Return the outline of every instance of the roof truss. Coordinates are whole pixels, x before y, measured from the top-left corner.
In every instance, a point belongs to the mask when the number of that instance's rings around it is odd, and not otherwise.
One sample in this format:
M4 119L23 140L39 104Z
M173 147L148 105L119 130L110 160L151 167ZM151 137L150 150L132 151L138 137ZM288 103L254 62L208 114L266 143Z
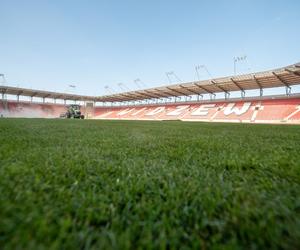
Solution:
M253 75L253 79L258 86L260 90L261 88L262 90L262 86L259 81L255 75Z
M240 89L239 90L244 92L244 89L232 78L230 78L231 80L235 85L236 86Z
M215 86L221 90L223 92L228 93L228 90L227 90L222 87L217 83L213 80L211 80L211 83L215 84L213 85Z
M205 87L197 83L194 83L194 85L203 90L207 93L212 94L213 94L213 92L209 90Z
M180 95L185 96L190 96L180 91L173 89L169 87L166 88Z
M281 83L287 87L290 87L288 83L282 79L279 75L274 72L271 73L281 82Z
M195 94L193 95L199 95L199 93L195 91L194 91L189 88L182 85L178 85L187 91L188 91L192 94L191 95Z

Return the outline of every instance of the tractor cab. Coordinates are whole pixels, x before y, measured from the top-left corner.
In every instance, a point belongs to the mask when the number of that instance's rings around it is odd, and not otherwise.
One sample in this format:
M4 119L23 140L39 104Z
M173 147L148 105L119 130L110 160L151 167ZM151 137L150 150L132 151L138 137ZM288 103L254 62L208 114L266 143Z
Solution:
M67 118L84 119L84 115L82 114L80 109L80 105L76 104L72 104L68 106L68 108L67 112L66 112L64 117Z

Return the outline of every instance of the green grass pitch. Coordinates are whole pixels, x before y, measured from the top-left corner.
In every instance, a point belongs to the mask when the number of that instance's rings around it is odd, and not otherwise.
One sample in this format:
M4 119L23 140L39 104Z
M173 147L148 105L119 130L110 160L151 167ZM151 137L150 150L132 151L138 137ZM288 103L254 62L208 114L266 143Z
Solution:
M106 121L86 120L0 119L0 249L176 249L300 249L300 126L232 124L169 122Z

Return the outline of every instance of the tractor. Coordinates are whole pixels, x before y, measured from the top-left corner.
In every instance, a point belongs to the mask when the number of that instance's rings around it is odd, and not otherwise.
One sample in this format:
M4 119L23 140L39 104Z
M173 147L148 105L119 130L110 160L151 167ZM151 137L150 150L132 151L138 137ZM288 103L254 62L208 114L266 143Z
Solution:
M61 118L67 118L71 119L69 118L80 119L84 119L84 115L81 113L80 109L80 105L74 104L70 105L69 104L67 112L60 115Z

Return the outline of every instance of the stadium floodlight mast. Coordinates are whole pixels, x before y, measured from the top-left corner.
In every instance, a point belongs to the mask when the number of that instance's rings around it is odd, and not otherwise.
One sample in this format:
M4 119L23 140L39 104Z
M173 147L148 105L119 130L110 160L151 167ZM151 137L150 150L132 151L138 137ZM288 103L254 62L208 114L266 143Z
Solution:
M173 72L171 71L169 72L165 72L165 73L170 84L172 83L172 81L170 77L171 74L172 76Z
M126 91L124 92L129 91L131 90L126 86L126 85L122 83L118 83L118 85L121 90L122 91Z
M72 84L68 84L65 88L64 92L68 93L75 94L76 85ZM67 102L66 98L65 100L64 98L64 104L68 103ZM43 98L43 103L45 100L45 98ZM32 102L32 97L31 100ZM75 102L76 104L76 101Z
M206 66L207 65L197 65L195 68L197 75L197 76L200 81L200 77L199 70L202 69L208 74L210 78L213 78L211 74L208 70Z
M109 86L107 85L104 87L107 92L112 95L116 92Z
M179 82L182 82L182 80L178 77L174 71L170 71L165 73L169 81L169 83L172 83L171 75L172 76Z
M134 82L137 86L139 89L146 88L147 88L146 84L139 78L138 78L134 80Z
M4 74L0 74L0 80L1 78L0 84L5 84L6 82ZM2 100L6 99L5 98L5 94L6 93L2 92Z
M73 84L69 84L67 88L67 89L71 91L75 91L76 87L77 86Z
M175 78L177 82L182 83L182 81L174 71L168 71L170 72L166 72L166 75L168 79L170 84L172 83L172 81L171 77L172 75L174 80ZM177 100L176 96L174 96L174 102L178 101Z
M233 58L234 68L234 75L236 75L236 67L238 62L246 61L247 57L248 56L244 55L242 56L237 56Z
M5 75L4 74L0 74L0 82L1 84L5 84L6 82Z
M139 83L139 79L135 79L134 82L138 88L139 89L141 89L142 88Z
M207 65L201 64L203 65L196 65L195 68L196 74L199 82L201 78L200 79L200 75L199 70L202 69L208 74L210 79L212 79L213 78L211 73L208 70L206 66ZM213 97L214 99L216 95L214 93L210 93L210 98L212 101ZM203 98L202 94L201 97ZM199 100L199 95L198 98Z

